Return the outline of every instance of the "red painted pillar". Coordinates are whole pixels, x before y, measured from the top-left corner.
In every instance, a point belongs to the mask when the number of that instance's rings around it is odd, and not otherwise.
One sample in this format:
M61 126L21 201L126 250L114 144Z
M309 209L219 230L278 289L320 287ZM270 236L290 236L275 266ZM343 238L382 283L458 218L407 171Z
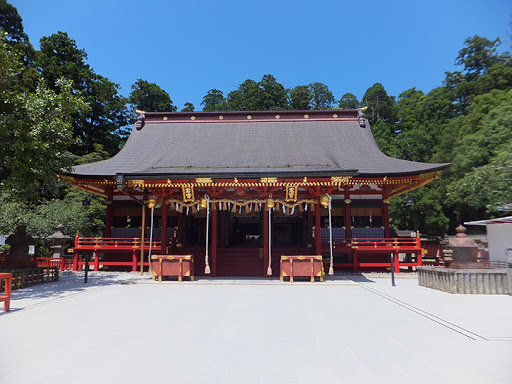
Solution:
M177 215L178 215L178 219L177 242L182 244L183 246L183 213L178 212Z
M161 207L161 254L167 254L167 246L168 242L167 233L167 226L168 210L168 206L166 202L164 201Z
M313 225L314 220L313 216L313 212L311 209L311 205L309 205L309 208L307 212L307 224L308 226L307 231L308 233L307 235L308 243L306 244L313 246L313 231L314 223Z
M386 238L390 238L391 236L389 220L389 205L388 192L388 188L385 186L383 186L383 207L382 211L383 215L382 217L384 229L384 237Z
M348 243L352 238L352 220L351 205L351 200L348 198L346 198L345 201L344 221L345 227L345 237Z
M321 218L320 213L321 215L320 208L321 208L320 203L316 203L315 206L315 239L316 237L315 246L315 254L317 255L321 255Z
M267 272L269 260L269 217L268 219L269 212L267 208L263 211L263 276L267 276Z
M77 271L78 269L78 253L75 249L74 253L73 266L73 271Z
M212 222L211 227L211 276L215 277L217 274L216 265L217 267L217 213L217 209L213 209L211 212L211 218Z
M137 270L137 254L135 250L134 249L132 256L132 272L136 272Z
M113 226L113 209L112 205L113 199L113 192L112 188L110 188L107 193L107 198L106 203L107 207L106 212L106 221L104 233L104 237L108 237L107 238L111 237L111 230Z
M220 234L219 232L220 238L220 247L222 248L226 247L226 216L227 212L225 211L219 211L220 217Z
M358 256L357 249L353 248L353 273L358 273L359 267Z
M99 271L99 255L96 249L94 252L94 271Z
M399 273L400 272L399 261L399 254L398 250L395 250L394 253L394 259L395 257L394 266L394 271L395 273Z

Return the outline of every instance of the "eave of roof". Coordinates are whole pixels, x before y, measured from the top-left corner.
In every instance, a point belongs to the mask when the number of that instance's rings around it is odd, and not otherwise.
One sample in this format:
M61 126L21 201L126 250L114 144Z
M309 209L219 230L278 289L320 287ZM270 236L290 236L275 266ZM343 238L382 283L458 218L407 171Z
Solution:
M72 175L76 177L112 178L119 174L129 178L177 179L191 177L247 177L276 176L286 177L309 176L323 177L337 175L356 175L370 177L412 176L444 169L450 164L428 164L390 158L382 153L377 146L370 129L360 110L330 110L326 111L266 111L145 113L136 125L123 149L113 158L104 161L74 167Z

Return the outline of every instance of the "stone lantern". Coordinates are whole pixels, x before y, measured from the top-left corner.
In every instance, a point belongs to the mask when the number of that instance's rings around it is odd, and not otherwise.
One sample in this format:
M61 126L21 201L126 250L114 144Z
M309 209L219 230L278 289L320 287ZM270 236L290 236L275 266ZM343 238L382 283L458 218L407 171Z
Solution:
M34 245L35 241L32 236L27 234L25 225L19 225L16 230L16 234L10 235L5 242L11 246L7 259L2 265L3 268L9 268L13 269L22 268L31 268L37 266L37 261L31 260L31 256L29 253L29 246Z
M447 249L446 253L450 254L452 260L449 264L445 262L446 267L454 269L477 269L482 268L482 264L478 262L478 255L479 249L477 243L472 239L467 236L465 226L459 225L456 229L457 233L455 239L447 239L441 243Z
M53 258L61 258L65 255L66 251L69 246L69 242L73 238L63 233L64 225L60 224L56 227L57 231L46 239L53 242L53 245L50 247L53 251Z

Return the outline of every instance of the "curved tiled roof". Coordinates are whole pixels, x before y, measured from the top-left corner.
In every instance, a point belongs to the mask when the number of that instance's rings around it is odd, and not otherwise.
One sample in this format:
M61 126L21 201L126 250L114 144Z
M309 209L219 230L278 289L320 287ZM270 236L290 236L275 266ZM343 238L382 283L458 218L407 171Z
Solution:
M360 176L404 176L436 171L446 168L450 164L429 164L396 159L384 155L377 146L367 121L362 118L360 111L332 111L213 112L171 113L146 113L142 129L134 129L122 150L111 159L74 167L71 173L76 176L107 177L119 174L137 177L176 178L187 176L214 177L277 175L323 176L356 174Z

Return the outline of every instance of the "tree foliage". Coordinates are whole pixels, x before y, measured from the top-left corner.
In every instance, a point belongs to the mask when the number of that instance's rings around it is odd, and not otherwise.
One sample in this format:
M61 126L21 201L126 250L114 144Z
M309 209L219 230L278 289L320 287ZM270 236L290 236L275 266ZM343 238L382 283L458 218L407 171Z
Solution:
M3 35L0 41L0 66L6 69L0 81L0 159L0 190L12 192L12 196L21 199L37 200L42 188L49 188L55 183L57 174L62 168L70 166L69 159L66 155L66 148L73 142L72 117L80 110L87 110L87 106L81 97L74 94L69 81L61 80L56 81L61 90L59 94L47 87L44 81L40 80L35 92L28 92L20 81L20 74L23 69L22 59L18 53L10 49Z
M177 107L173 105L173 101L167 92L154 83L150 83L139 78L131 87L132 90L129 96L129 103L132 105L133 109L136 109L148 112L172 112L177 111Z
M101 143L107 151L113 155L120 149L120 144L127 134L124 128L128 122L127 100L119 94L119 85L102 76L95 73L86 62L88 56L83 49L78 48L76 41L70 38L67 33L60 31L50 36L41 38L40 43L41 48L37 55L37 64L42 76L52 90L58 93L62 91L58 79L63 78L71 81L73 91L83 96L90 107L78 111L73 121L73 134L75 141L71 147L71 151L79 156L94 150L94 143Z

